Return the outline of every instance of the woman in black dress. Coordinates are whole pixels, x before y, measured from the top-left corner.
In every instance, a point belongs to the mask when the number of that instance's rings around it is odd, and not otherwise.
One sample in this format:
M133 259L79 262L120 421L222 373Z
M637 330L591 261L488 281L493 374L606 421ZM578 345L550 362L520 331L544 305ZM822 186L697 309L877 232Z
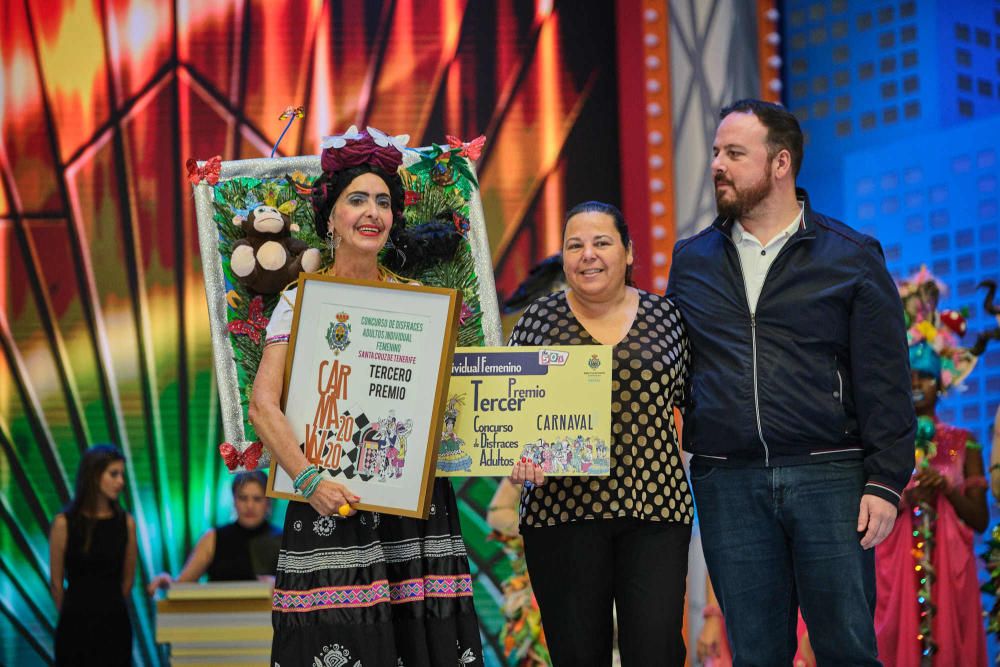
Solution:
M157 590L168 588L172 582L196 582L206 573L209 581L242 581L260 579L274 579L282 532L269 523L271 504L266 495L266 476L259 471L237 473L232 483L233 504L237 515L235 521L227 525L207 530L198 541L178 577L174 580L166 571L153 578L146 589L151 597Z
M131 664L132 634L126 601L132 587L137 557L135 521L119 504L119 497L124 486L124 457L118 449L108 445L98 445L85 452L79 465L75 495L67 507L53 521L50 539L50 586L59 614L55 638L55 660L57 666L127 666Z
M612 205L587 201L567 213L562 252L568 290L537 299L522 315L511 336L511 345L613 345L611 463L608 477L546 477L538 465L525 459L513 466L512 482L525 484L520 506L520 524L527 564L554 666L580 667L610 665L612 653L612 601L617 612L619 646L623 665L684 665L686 654L682 633L687 558L694 507L682 464L673 408L682 404L689 355L687 338L677 309L665 298L631 286L632 247L623 215Z
M287 509L273 600L272 664L284 667L318 664L375 667L482 666L482 648L472 596L472 581L454 494L448 479L436 479L427 521L354 509L360 499L352 490L307 460L280 405L296 288L284 292L269 320L265 347L252 392L250 416L257 434L309 503L291 502ZM403 280L379 264L379 255L389 238L412 262L419 252L404 226L402 185L397 172L403 156L391 141L377 144L369 131L350 130L322 152L323 174L314 185L313 205L318 234L328 237L335 258L327 273L338 277L394 282Z

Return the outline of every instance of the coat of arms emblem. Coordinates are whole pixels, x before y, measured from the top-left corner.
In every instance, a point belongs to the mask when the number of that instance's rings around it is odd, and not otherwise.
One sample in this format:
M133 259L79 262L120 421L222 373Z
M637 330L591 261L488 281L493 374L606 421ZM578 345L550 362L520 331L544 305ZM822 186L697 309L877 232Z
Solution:
M348 323L349 317L348 313L342 311L336 314L336 322L331 322L326 333L326 340L336 356L341 351L346 350L350 343L349 335L351 331L351 325Z

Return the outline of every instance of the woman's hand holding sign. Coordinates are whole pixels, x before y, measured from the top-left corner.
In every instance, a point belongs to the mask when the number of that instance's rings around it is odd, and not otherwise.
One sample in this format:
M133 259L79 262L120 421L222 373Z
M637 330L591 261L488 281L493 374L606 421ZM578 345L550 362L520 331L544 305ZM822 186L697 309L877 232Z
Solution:
M522 457L513 467L510 477L511 481L516 484L522 484L529 489L542 483L545 476L541 467L526 457Z
M329 516L333 515L352 516L358 511L351 506L361 501L360 497L353 494L343 485L328 479L322 479L315 491L308 499L310 504L320 515ZM340 511L345 505L349 510Z

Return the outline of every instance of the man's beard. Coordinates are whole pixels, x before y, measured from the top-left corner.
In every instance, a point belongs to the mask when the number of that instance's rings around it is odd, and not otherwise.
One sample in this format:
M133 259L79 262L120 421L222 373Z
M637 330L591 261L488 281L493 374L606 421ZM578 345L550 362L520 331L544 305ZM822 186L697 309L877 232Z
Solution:
M757 182L743 190L737 189L733 183L725 180L721 181L729 186L731 193L724 193L730 196L724 202L718 189L715 190L718 215L723 218L737 220L743 218L765 199L771 193L773 186L770 176L770 170L768 166ZM716 187L720 181L716 178Z

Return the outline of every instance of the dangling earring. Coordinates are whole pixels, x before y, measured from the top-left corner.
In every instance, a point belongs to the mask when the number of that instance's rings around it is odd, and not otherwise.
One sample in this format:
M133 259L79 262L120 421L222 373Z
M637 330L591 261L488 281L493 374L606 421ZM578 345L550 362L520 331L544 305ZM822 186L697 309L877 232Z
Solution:
M341 235L331 228L327 233L327 243L330 249L331 253L337 249L338 249L341 242Z

